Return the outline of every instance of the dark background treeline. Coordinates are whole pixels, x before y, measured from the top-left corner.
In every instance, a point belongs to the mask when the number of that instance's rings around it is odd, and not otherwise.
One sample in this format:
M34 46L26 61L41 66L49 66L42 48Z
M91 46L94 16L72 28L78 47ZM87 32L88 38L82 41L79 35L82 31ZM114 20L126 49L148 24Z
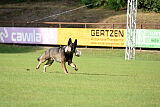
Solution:
M105 8L110 8L115 10L126 9L127 5L127 1L129 0L0 0L0 3L3 4L10 4L24 2L47 2L51 1L50 2L60 1L64 2L62 1L67 1L72 2L72 1L76 2L74 1L80 2L85 5L89 5L89 6L88 7L88 8L92 8L101 6ZM138 8L143 10L145 11L149 11L160 12L160 0L138 0ZM91 4L90 6L89 4Z

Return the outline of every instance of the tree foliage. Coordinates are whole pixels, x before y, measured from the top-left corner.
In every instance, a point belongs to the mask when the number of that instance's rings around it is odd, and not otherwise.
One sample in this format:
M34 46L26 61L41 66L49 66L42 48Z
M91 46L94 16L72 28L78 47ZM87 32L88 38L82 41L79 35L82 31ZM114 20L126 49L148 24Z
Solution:
M77 2L81 1L83 4L88 5L86 6L90 8L102 6L108 8L115 9L113 10L118 10L122 8L126 8L127 6L127 1L129 0L77 0ZM138 0L138 8L141 9L146 10L144 11L149 11L160 12L160 0ZM0 3L12 3L27 2L33 2L48 1L58 1L56 0L0 0ZM60 0L62 1L64 0ZM73 0L69 0L71 1Z
M146 11L151 11L160 12L160 0L138 0L138 8L141 8Z
M127 6L127 1L129 0L81 0L83 4L88 5L89 5L89 6L88 7L92 8L94 7L103 6L107 8L112 8L110 9L118 10L122 8L126 8ZM160 12L160 0L138 0L138 8L141 9L145 10L146 11L151 11ZM89 4L92 4L90 5Z

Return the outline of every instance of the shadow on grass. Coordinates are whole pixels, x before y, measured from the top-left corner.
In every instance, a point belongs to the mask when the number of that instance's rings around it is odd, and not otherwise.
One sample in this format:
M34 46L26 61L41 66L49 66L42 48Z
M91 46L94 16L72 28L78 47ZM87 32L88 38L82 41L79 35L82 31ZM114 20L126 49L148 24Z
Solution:
M37 50L40 50L41 48L33 46L28 46L16 45L12 45L8 44L10 45L6 44L0 44L0 53L22 53L33 52Z
M70 73L72 74L81 75L85 75L98 76L128 76L130 75L121 74L123 75L110 74L98 73L92 73L94 74L90 73Z
M69 73L70 76L70 74L73 75L83 75L96 76L119 76L126 77L130 75L123 74L121 75L111 74L97 73L85 73L81 72L77 72L75 73ZM64 72L60 72L56 71L58 72L47 72L49 73L62 74L66 74Z

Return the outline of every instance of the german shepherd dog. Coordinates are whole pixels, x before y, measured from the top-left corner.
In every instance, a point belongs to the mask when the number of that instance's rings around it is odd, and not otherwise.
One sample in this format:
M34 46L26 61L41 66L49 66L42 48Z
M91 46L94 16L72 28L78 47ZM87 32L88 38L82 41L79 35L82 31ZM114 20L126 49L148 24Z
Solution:
M74 63L72 62L73 54L76 53L77 42L77 38L74 42L75 43L72 43L72 39L70 38L69 37L68 45L66 46L61 47L57 47L51 48L44 52L44 54L38 58L39 63L36 68L37 69L39 69L40 65L47 60L47 62L44 66L43 72L46 72L46 67L51 66L54 61L61 63L65 74L68 74L68 71L67 71L65 63L68 62L68 66L69 65L75 69L76 72L78 69Z

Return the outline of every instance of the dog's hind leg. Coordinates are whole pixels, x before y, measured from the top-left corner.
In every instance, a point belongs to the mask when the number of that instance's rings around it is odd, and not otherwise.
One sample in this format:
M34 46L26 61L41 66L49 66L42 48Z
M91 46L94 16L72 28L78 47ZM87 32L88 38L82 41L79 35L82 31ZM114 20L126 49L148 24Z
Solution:
M45 51L45 53L37 59L39 62L39 63L36 68L36 69L40 69L39 68L41 64L42 63L46 61L48 58L49 60L49 51L47 51L49 50Z
M42 62L39 62L39 63L36 68L36 69L40 69L39 68Z
M44 68L43 72L46 72L46 67L51 66L49 65L44 65Z
M36 69L40 69L39 68L41 64L42 63L46 61L44 58L43 60L39 60L39 62L36 68Z
M36 69L40 69L39 68L41 64L42 63L46 61L46 59L41 56L42 57L40 57L37 59L39 62L36 68Z
M42 63L46 61L45 59L40 59L38 60L39 62L36 68L36 69L40 69L39 68L41 64Z
M48 61L44 66L43 72L46 72L46 67L51 66L54 61L54 60L49 59Z

